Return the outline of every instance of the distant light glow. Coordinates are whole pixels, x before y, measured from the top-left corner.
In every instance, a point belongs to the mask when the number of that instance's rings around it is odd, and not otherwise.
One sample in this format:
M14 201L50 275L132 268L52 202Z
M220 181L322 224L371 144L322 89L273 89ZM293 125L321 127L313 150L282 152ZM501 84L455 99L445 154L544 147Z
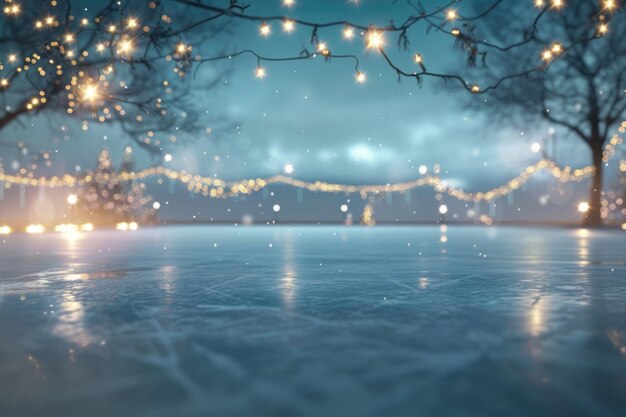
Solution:
M160 202L155 202L157 201L153 202L153 206L152 204L153 209L158 210L159 210L161 206Z
M2 225L4 226L0 226L0 235L7 235L11 233L12 231L11 227L10 227L6 225Z
M421 175L425 175L428 171L428 169L426 165L421 165L418 170Z
M348 205L344 204L340 207L341 212L346 213L348 210Z
M279 212L281 208L279 204L274 204L273 207L273 211L277 213L278 212Z
M78 202L78 198L76 194L71 194L67 196L67 203L70 205L74 205Z
M164 159L165 162L171 162L173 158L171 154L167 153L168 154L165 154L163 159Z
M445 205L443 204L439 206L439 213L443 215L447 213L448 211L448 207Z
M384 45L384 32L377 30L370 30L367 35L366 41L367 39L366 45L368 49L381 49Z
M284 168L284 172L287 174L292 174L294 170L294 166L291 164L286 164Z
M531 152L536 153L540 152L542 147L541 148L541 144L537 142L534 142L531 146L530 148Z
M40 234L44 232L45 231L45 227L43 225L39 224L31 224L27 226L25 230L27 234Z
M585 213L589 211L590 210L590 206L588 202L584 202L584 201L578 204L577 208L580 213Z

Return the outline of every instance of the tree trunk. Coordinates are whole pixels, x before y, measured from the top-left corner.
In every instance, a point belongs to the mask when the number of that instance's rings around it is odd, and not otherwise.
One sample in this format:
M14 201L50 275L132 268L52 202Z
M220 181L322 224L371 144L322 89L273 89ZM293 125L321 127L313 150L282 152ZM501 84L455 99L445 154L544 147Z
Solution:
M591 146L593 165L595 169L595 174L593 178L590 194L589 205L590 207L584 218L583 225L587 227L603 227L603 221L601 216L603 181L604 166L603 159L603 145L602 141L593 141Z

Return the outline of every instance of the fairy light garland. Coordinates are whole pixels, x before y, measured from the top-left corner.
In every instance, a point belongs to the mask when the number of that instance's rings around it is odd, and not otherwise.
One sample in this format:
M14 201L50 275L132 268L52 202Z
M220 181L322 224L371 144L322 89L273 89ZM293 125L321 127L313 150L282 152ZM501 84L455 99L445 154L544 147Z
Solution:
M526 167L520 174L499 186L483 192L468 192L458 187L450 186L446 180L436 176L427 176L410 181L381 185L354 185L316 181L312 182L295 179L284 175L277 175L266 178L247 179L238 181L227 181L212 177L199 175L163 167L152 167L137 171L106 174L88 174L82 177L66 174L61 176L43 177L36 178L24 175L11 175L0 172L0 181L8 185L18 185L30 187L57 188L65 187L70 188L80 187L92 181L112 184L131 181L142 182L150 178L159 177L183 184L191 192L213 198L228 198L243 194L251 194L271 185L287 185L312 192L358 194L363 198L386 193L403 193L417 188L428 187L439 193L444 193L460 201L480 203L489 202L504 197L520 188L532 178L542 172L546 172L562 183L571 182L580 182L595 175L595 168L591 165L580 168L573 168L569 166L561 167L552 159L543 158L535 163ZM603 162L608 162L614 155L617 147L623 143L623 139L615 134L604 148Z

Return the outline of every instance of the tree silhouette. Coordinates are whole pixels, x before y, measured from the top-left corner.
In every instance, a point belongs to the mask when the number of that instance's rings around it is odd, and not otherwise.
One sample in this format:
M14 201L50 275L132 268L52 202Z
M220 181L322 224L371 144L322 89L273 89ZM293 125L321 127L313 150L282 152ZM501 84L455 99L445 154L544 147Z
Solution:
M162 135L172 133L167 140L178 141L176 135L206 129L206 116L200 120L200 112L188 93L190 88L186 75L200 50L214 48L214 38L225 32L223 26L205 21L200 32L190 30L195 19L183 7L177 6L168 11L160 1L113 1L97 2L30 0L21 4L6 0L0 23L0 131L9 126L35 114L73 116L86 121L117 124L141 147L155 153L162 149ZM205 76L203 85L195 85L194 89L215 87L223 78L224 72ZM0 144L6 147L15 145L4 137ZM81 6L103 5L98 11Z
M589 199L590 210L585 214L584 224L588 226L599 226L603 224L602 206L604 167L607 157L603 154L605 145L617 129L626 109L626 41L626 23L623 13L616 13L617 3L613 2L590 0L580 0L575 2L568 2L567 7L546 17L541 30L533 34L531 42L519 48L502 53L491 53L486 60L486 66L475 71L475 76L489 82L497 77L503 71L516 71L541 58L545 63L545 70L503 81L499 87L481 98L480 102L470 99L472 105L480 111L486 110L494 119L526 126L535 126L543 124L561 128L569 136L582 141L588 146L595 171ZM501 24L507 16L522 14L526 6L522 3L517 3L505 12L496 10L484 19L480 28L484 37L509 39L522 29L515 19L507 19L508 25ZM566 52L562 46L565 42L572 45Z

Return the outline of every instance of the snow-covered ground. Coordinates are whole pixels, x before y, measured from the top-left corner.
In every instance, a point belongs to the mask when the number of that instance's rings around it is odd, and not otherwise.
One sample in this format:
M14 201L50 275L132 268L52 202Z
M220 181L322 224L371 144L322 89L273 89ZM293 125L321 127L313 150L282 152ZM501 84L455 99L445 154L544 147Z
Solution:
M626 406L626 232L556 229L451 227L444 233L437 227L231 227L148 228L137 232L95 232L82 235L12 235L0 238L0 416L342 416L541 416L622 416Z

